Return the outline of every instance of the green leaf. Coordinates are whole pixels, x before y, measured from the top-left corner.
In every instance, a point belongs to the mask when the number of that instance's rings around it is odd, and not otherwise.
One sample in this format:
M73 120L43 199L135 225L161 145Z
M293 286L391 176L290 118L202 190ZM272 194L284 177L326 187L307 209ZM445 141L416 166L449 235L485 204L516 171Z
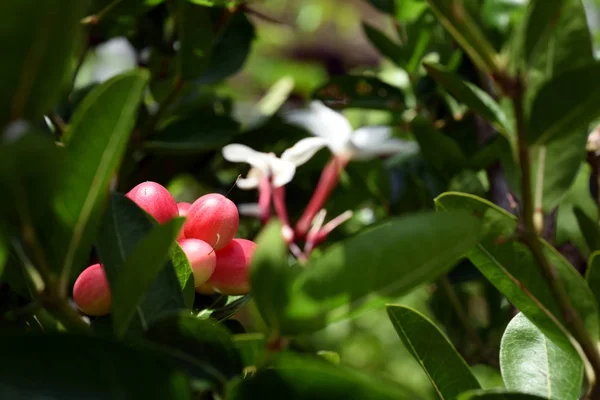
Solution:
M69 130L68 140L65 145L67 153L67 163L56 201L57 226L52 226L51 234L54 238L53 259L62 274L62 284L66 285L67 281L84 267L83 263L89 253L109 191L109 184L119 166L127 145L128 139L134 126L137 112L148 77L147 73L137 71L118 76L106 82L92 91L79 106L73 116Z
M232 387L226 398L232 400L256 400L265 398L265 393L269 393L270 398L294 400L364 399L375 400L422 400L422 397L394 383L359 373L355 370L339 366L335 366L324 360L293 355L285 353L280 355L269 368L261 369L251 378L242 380Z
M177 218L163 224L155 226L135 247L124 263L123 269L113 289L113 304L112 308L114 329L117 336L123 336L142 298L162 268L164 268L171 248L185 219Z
M600 116L600 111L597 106L600 101L600 95L597 91L589 90L590 83L600 80L600 63L595 62L584 66L570 69L556 76L540 88L533 102L529 120L528 139L530 143L541 144L570 134L575 131L586 130L589 124Z
M264 335L260 333L247 333L243 334L238 334L233 336L234 344L241 356L244 364L244 366L255 366L266 354L266 339Z
M596 251L591 254L588 260L587 265L586 274L585 276L587 283L595 297L598 304L600 304L600 251Z
M407 348L426 373L440 399L455 399L457 395L464 391L481 388L478 382L471 372L468 365L456 350L450 341L434 323L426 317L415 310L402 306L387 305L387 311L388 315L396 331Z
M547 399L574 400L579 399L583 380L583 363L578 353L573 349L565 351L551 341L520 312L509 323L502 338L500 352L500 365L503 378L507 389L524 393L533 394Z
M403 111L405 107L404 95L400 89L383 82L374 77L364 76L346 75L333 78L324 85L317 89L313 94L314 98L322 101L330 107L356 108L360 108L393 111Z
M227 379L232 378L242 372L243 367L241 358L233 342L229 331L223 327L208 320L201 320L189 314L173 314L164 317L152 323L145 335L146 338L152 341L180 351L211 368L215 369Z
M439 21L444 27L454 38L479 68L488 73L494 73L498 71L496 59L496 53L493 47L465 9L462 1L434 0L426 0Z
M186 0L192 3L204 6L211 7L233 7L243 3L245 1L243 0Z
M111 288L115 288L120 279L128 259L141 241L152 229L157 223L132 201L120 193L113 193L101 224L97 240L97 248ZM192 307L195 291L192 271L187 258L178 245L173 245L170 250L170 259L158 274L137 310L135 325L131 327L130 331L146 329L148 323L163 313Z
M574 207L574 213L581 231L588 247L590 251L594 252L600 249L600 227L597 221L593 220L579 207Z
M10 121L22 118L33 120L41 117L43 113L49 111L59 99L61 92L69 83L74 64L72 63L76 47L81 44L83 29L80 21L85 15L88 5L86 1L72 0L61 0L52 2L18 1L5 1L0 7L0 50L4 60L11 60L2 64L2 80L0 84L0 130Z
M504 210L485 200L475 196L458 193L444 193L435 199L436 207L440 210L454 211L459 210L467 210L482 220L486 230L483 240L466 254L468 258L495 287L547 336L564 350L571 351L571 343L565 335L567 325L556 303L549 285L537 266L528 248L515 237L517 222L516 218ZM571 303L579 313L591 335L597 338L599 327L596 302L590 290L581 276L558 251L542 240L545 253L564 285L570 296Z
M253 293L262 316L270 325L272 329L283 334L309 333L321 329L329 323L358 314L376 306L382 306L391 298L406 293L417 286L433 279L450 269L464 252L476 244L481 226L475 218L463 212L453 213L425 213L391 219L346 240L331 245L319 258L312 260L307 268L287 267L281 255L267 255L269 245L264 245L264 253L257 251L251 274ZM276 233L274 227L271 234L273 241ZM273 254L279 254L279 250L274 250ZM402 253L401 263L398 257Z
M513 392L501 390L476 390L472 391L469 391L462 394L456 400L543 400L547 398L537 396L529 394L517 392Z
M383 56L400 66L404 66L406 60L406 56L402 47L394 42L386 35L378 30L363 22L362 27L369 40Z
M208 8L193 4L186 0L178 0L177 5L177 20L180 45L178 64L179 75L181 79L185 81L194 79L200 76L205 71L209 64L211 55L214 33L213 26Z
M385 13L391 14L395 14L396 10L396 0L368 0L374 7Z
M196 154L216 150L231 142L234 137L239 133L240 127L237 122L228 117L209 115L196 115L196 116L180 119L170 123L164 128L151 140L145 142L144 147L147 151L155 153Z
M189 380L180 368L162 354L145 347L136 347L104 338L88 336L79 336L62 333L58 334L4 336L0 342L0 350L4 361L0 366L0 397L7 399L43 398L48 399L68 399L165 398L192 399Z
M513 136L512 130L505 114L498 103L488 94L473 84L465 81L452 72L440 65L434 64L424 64L425 69L432 78L458 100L463 103L476 113L488 121L492 123L508 138Z

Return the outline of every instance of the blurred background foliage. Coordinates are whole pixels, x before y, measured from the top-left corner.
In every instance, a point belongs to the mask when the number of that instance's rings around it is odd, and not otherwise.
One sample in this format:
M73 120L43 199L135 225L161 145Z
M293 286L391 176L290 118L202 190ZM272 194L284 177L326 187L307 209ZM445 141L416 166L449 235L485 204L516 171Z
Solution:
M92 87L119 73L143 65L153 73L140 118L140 128L129 148L116 185L122 192L147 179L166 185L178 201L192 201L206 192L228 192L238 175L247 173L247 166L224 162L219 150L230 142L244 143L259 151L280 153L308 133L286 124L278 112L301 106L311 97L327 99L333 89L343 92L360 90L360 79L347 76L377 77L386 86L353 98L356 104L343 104L339 107L355 127L380 124L393 125L396 136L418 140L420 153L351 164L326 206L331 217L351 208L355 216L332 235L331 242L349 235L384 217L433 208L433 198L444 191L456 190L487 197L511 211L502 182L493 181L502 143L481 126L481 121L435 84L420 64L425 60L455 67L461 76L485 88L486 83L441 27L422 0L280 0L220 1L232 9L212 8L206 18L219 29L215 34L196 22L185 25L199 37L216 35L214 45L205 48L212 54L208 64L182 70L175 50L187 44L176 40L174 17L195 19L194 10L175 10L176 2L157 0L94 0L95 21L87 25L73 90L48 125L59 132L68 121L76 105ZM482 365L473 369L485 388L503 385L498 370L482 364L496 365L500 337L514 312L504 298L464 260L447 278L422 287L397 301L423 312L440 324L470 365ZM294 341L293 346L313 351L330 350L339 353L342 363L400 381L418 393L435 398L426 375L399 340L383 308L356 319L334 324L316 335ZM500 50L521 17L525 0L470 0L464 3ZM291 218L299 217L330 154L325 149L300 169L286 191ZM558 241L584 252L586 244L573 233L572 204L582 201L575 189L589 189L584 175L565 197L566 205L559 215ZM600 50L600 0L585 2L596 49ZM247 330L262 330L258 314L249 302L237 318L242 319ZM239 236L253 237L261 226L255 218L243 217ZM256 202L256 192L232 189L228 196L238 204ZM461 317L470 319L476 332L465 332ZM416 114L427 117L417 126L406 123ZM454 302L461 301L468 315L457 315ZM178 72L187 78L185 86L179 84Z

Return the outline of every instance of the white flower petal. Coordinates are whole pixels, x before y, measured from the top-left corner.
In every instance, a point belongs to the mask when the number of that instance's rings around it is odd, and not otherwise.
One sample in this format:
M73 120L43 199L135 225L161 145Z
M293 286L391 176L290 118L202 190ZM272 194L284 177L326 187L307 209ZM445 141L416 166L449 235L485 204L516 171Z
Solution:
M283 116L289 123L301 126L314 135L321 137L327 141L327 144L334 153L344 148L350 139L352 131L352 127L348 120L341 114L327 107L321 101L313 101L307 110L294 110Z
M243 203L237 205L238 211L240 215L252 217L260 217L260 208L258 203Z
M299 166L305 163L317 153L321 149L327 145L327 143L322 137L315 137L311 138L306 138L299 141L293 146L282 153L281 160L292 162L295 166Z
M389 127L386 133L385 129L379 129L380 127L360 128L360 135L358 129L353 136L352 141L354 149L353 159L358 160L366 160L378 156L393 155L399 153L413 153L419 150L419 146L416 142L395 138L386 138L386 134L389 137Z
M231 162L242 162L247 163L254 167L259 168L264 174L268 173L268 155L265 153L258 152L247 146L240 144L234 144L236 143L225 146L222 150L222 154L225 159Z
M353 145L359 148L366 147L373 145L381 144L390 138L392 134L392 128L387 126L372 126L368 127L363 127L356 130L352 135L351 140Z
M253 167L249 171L246 178L239 178L237 181L237 186L241 189L245 190L254 189L258 187L261 179L264 175L263 171L259 168Z
M285 185L290 182L295 174L296 167L293 163L273 157L271 161L271 166L273 175L272 178L272 183L274 187L280 187Z

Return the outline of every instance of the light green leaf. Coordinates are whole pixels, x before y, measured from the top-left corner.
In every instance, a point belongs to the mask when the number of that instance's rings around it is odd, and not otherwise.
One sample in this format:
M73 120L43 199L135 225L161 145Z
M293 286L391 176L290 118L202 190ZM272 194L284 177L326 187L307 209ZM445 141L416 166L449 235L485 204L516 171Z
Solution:
M462 394L456 400L545 400L547 398L539 397L534 395L523 393L517 392L513 392L501 390L476 390L472 391L469 391Z
M388 315L402 341L415 359L421 366L429 378L436 392L440 399L455 399L458 394L465 391L480 388L478 381L471 372L467 364L447 338L435 324L426 317L418 312L407 307L388 305L387 309Z
M584 368L583 363L578 353L574 350L564 350L551 341L533 324L520 312L509 323L502 338L500 352L500 366L506 389L535 395L548 399L565 400L578 400L581 393Z
M595 297L598 304L600 304L600 251L594 251L588 259L586 273L585 277L588 284Z
M244 366L255 366L261 360L262 360L266 353L266 343L267 341L265 337L262 333L246 333L234 335L233 338L234 344L241 356L244 364Z
M450 192L441 195L435 199L436 207L440 210L450 211L467 210L480 219L486 228L486 234L482 241L466 254L469 259L495 287L547 336L555 343L567 351L573 349L566 335L567 325L556 303L549 285L537 266L528 248L516 238L515 231L517 224L516 218L504 210L485 200L471 195ZM542 240L545 253L564 285L573 305L583 319L587 329L593 337L598 337L599 326L597 305L589 288L581 276L558 251Z

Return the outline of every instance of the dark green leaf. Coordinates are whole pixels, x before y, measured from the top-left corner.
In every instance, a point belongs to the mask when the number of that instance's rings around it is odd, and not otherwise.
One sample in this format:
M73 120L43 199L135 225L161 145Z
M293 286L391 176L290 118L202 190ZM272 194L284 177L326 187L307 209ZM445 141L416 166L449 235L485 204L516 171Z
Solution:
M225 306L216 309L209 315L214 319L218 321L222 321L229 318L235 314L244 306L251 300L251 294L246 295L237 297L235 296L229 296L227 303Z
M272 399L303 400L359 399L380 400L422 400L422 397L394 383L362 374L351 369L333 365L325 360L295 356L288 354L281 354L270 368L261 370L251 378L240 381L237 385L233 386L226 397L231 400L255 400L264 399L266 392Z
M540 88L532 105L528 135L529 142L541 144L572 133L579 130L586 130L589 124L600 116L600 111L597 106L600 101L600 95L597 91L589 90L590 82L600 81L600 63L596 62L582 67L570 69L556 76Z
M332 107L378 109L382 110L397 111L402 111L405 107L404 95L400 89L383 82L374 77L347 75L333 78L323 86L317 89L313 94L314 99L322 100L326 105Z
M136 71L113 78L92 91L79 106L73 116L69 130L69 137L65 146L67 151L67 166L59 189L56 210L58 217L57 226L51 227L54 238L53 259L62 274L62 282L65 286L69 279L83 268L96 232L109 190L109 184L121 162L130 135L135 123L136 115L148 77L148 73Z
M533 394L547 399L566 400L578 400L583 382L583 363L579 355L574 349L564 350L551 341L520 312L509 323L502 338L500 352L500 363L502 375L507 389L524 393Z
M209 7L233 7L243 3L246 0L186 0L192 3Z
M474 196L458 193L445 193L434 200L438 209L451 211L467 210L482 220L487 229L484 239L467 254L468 258L497 289L501 292L551 340L565 350L571 350L570 341L565 335L567 325L555 301L550 288L527 247L515 238L516 218L504 210L485 200ZM590 290L581 276L555 248L543 241L545 254L557 272L571 298L571 303L577 310L583 319L588 330L594 337L598 337L598 324L597 305Z
M594 295L599 305L600 303L600 251L596 251L591 254L588 260L587 265L586 275L585 276L587 283Z
M258 255L254 264L252 273L253 295L258 296L257 303L264 319L270 323L271 328L284 334L304 333L319 330L331 322L359 314L378 305L382 306L389 298L403 294L443 273L453 266L463 253L477 243L480 227L477 219L463 212L449 214L427 213L392 219L348 239L332 245L306 268L291 268L281 264L281 257L268 256L268 248ZM397 257L402 254L401 263Z
M58 335L28 336L30 335L4 336L0 342L0 350L4 361L0 366L0 397L7 399L26 399L39 398L60 400L69 399L164 398L191 399L191 391L187 377L167 358L146 348L135 348L125 344L106 339L88 336L76 336L62 333Z
M512 137L512 129L508 123L506 115L499 105L493 98L481 89L469 82L463 80L452 72L440 65L428 64L423 64L429 75L440 85L458 100L485 119L494 124L502 133L508 137Z
M496 58L496 52L492 46L464 7L463 2L443 0L427 0L431 8L439 21L444 27L454 38L478 67L487 72L495 72L498 70Z
M244 366L255 366L258 362L262 360L266 353L266 339L264 335L260 333L247 333L241 334L234 335L233 340L236 347L242 358Z
M0 51L4 60L11 60L2 64L2 79L0 83L0 129L4 129L8 121L24 118L34 120L51 109L72 77L74 52L81 43L83 28L79 21L85 16L88 2L76 0L61 0L52 2L20 1L4 1L0 7Z
M405 58L405 54L402 47L394 42L383 33L367 24L363 22L362 26L365 33L370 41L382 55L398 65L403 66L406 60Z
M178 0L177 7L178 29L180 45L178 64L179 62L179 77L185 81L194 79L202 75L209 64L211 55L214 33L213 26L208 8L193 4L187 0Z
M500 390L476 390L472 391L466 392L458 396L457 400L543 400L547 398L539 397L534 395L516 392L512 392Z
M371 4L382 12L394 15L395 13L396 7L396 3L395 5L396 0L368 0Z
M151 152L171 153L180 154L193 154L211 151L219 149L230 142L239 132L239 123L228 117L209 115L199 115L178 120L170 123L164 128L151 140L144 143L145 149Z
M215 369L226 378L232 378L242 372L242 360L233 342L230 334L225 328L208 320L199 319L189 314L172 314L153 322L144 336L155 342L180 351L211 368Z
M471 372L467 364L441 330L430 320L418 312L407 307L389 305L386 310L395 329L406 347L426 373L440 399L455 399L457 395L464 391L481 388L478 382Z
M574 213L581 231L588 247L590 251L594 252L600 249L600 227L597 221L592 220L580 207L574 207Z

